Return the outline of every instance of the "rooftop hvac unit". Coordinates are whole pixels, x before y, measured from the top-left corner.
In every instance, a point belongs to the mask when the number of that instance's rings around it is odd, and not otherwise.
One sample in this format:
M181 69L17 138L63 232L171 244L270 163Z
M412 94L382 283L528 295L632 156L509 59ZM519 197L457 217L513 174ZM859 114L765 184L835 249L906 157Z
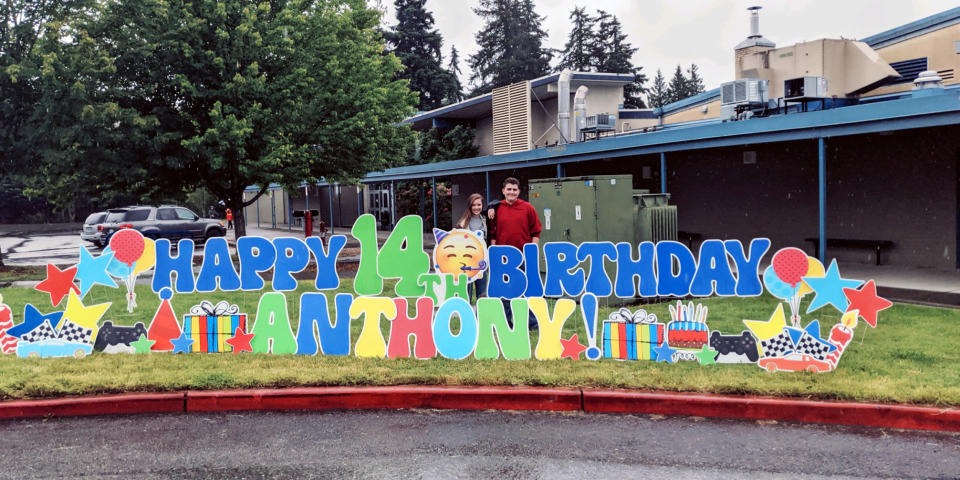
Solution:
M594 129L598 131L608 130L612 130L615 128L616 118L613 114L599 114L586 117L586 129Z
M753 78L747 78L721 84L721 105L761 103L765 102L768 90L768 80Z
M818 98L826 98L828 84L826 78L818 76L805 76L796 78L790 79L784 81L784 99L789 100L809 99Z

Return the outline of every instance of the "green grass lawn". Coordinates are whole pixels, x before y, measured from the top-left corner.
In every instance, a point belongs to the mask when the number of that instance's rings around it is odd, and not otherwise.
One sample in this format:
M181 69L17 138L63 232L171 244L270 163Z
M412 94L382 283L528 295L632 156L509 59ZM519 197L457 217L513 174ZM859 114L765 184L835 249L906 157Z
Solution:
M82 359L23 359L8 355L0 356L0 398L13 399L101 393L174 391L178 390L306 386L426 384L433 385L519 385L620 388L787 396L791 397L927 404L945 406L960 406L960 311L912 305L897 305L881 313L878 328L872 330L862 320L836 371L828 373L769 373L753 365L715 365L702 367L690 361L671 364L642 361L573 361L569 359L549 361L375 359L359 359L354 357L233 354L189 354L110 355L97 353ZM753 299L713 298L702 300L710 309L707 325L728 335L744 331L743 319L768 320L778 301L766 294ZM148 325L160 301L147 285L137 285L138 307L132 315L126 312L123 289L93 288L84 300L85 305L114 301L102 320L110 320L121 326L141 321ZM201 300L234 302L253 319L261 292L218 292L211 294L179 294L172 299L174 310L180 317ZM13 308L16 322L21 322L24 303L32 303L45 313L55 310L45 293L19 287L0 288L5 303ZM819 317L825 333L839 320L840 314L828 306L804 317L804 323ZM302 282L298 291L287 293L291 321L296 333L300 292L312 290L312 282ZM582 343L586 343L579 312L567 320L564 338L579 332ZM643 306L665 323L670 321L666 303ZM352 281L344 278L340 291L352 292ZM355 320L352 327L355 343L362 321ZM385 320L381 326L386 339L389 334L389 324ZM612 308L601 308L600 319L606 318ZM535 347L536 333L530 335Z

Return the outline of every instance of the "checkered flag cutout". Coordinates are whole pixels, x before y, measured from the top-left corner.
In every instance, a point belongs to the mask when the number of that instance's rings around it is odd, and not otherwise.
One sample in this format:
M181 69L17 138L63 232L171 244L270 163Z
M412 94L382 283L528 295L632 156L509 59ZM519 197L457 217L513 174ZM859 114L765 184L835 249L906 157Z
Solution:
M48 339L57 338L57 333L48 321L45 321L32 330L22 335L20 339L22 342L33 343Z
M90 343L93 335L93 329L81 326L69 320L65 320L63 325L60 330L58 337L61 340L71 343Z
M785 329L781 333L766 340L761 340L761 348L765 357L781 357L791 353L794 349L794 345L789 334Z
M825 360L831 350L831 346L825 342L818 341L810 335L805 333L801 338L797 344L797 352L808 355L821 361Z

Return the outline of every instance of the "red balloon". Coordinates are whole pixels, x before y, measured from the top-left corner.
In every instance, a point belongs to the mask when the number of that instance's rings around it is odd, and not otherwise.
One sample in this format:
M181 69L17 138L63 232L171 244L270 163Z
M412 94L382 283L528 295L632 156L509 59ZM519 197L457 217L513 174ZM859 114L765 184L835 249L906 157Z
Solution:
M131 266L142 256L145 246L144 238L141 233L133 229L126 228L118 231L111 238L109 244L115 258L126 265Z
M809 266L808 257L804 251L794 247L790 247L779 250L774 256L772 262L774 271L779 279L794 287L802 281L802 277L807 274Z

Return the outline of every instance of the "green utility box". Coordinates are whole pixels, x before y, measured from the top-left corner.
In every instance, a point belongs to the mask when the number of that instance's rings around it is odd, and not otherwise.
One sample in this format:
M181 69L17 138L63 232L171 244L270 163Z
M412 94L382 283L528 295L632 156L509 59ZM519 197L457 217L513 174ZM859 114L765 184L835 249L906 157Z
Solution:
M542 223L541 243L563 241L578 244L585 242L609 241L615 243L630 242L636 251L636 244L645 241L677 240L677 206L668 205L669 194L632 189L632 175L596 175L590 176L529 180L529 201L536 210ZM616 272L614 262L607 262L606 269L612 282ZM541 272L545 272L545 262L541 261Z

